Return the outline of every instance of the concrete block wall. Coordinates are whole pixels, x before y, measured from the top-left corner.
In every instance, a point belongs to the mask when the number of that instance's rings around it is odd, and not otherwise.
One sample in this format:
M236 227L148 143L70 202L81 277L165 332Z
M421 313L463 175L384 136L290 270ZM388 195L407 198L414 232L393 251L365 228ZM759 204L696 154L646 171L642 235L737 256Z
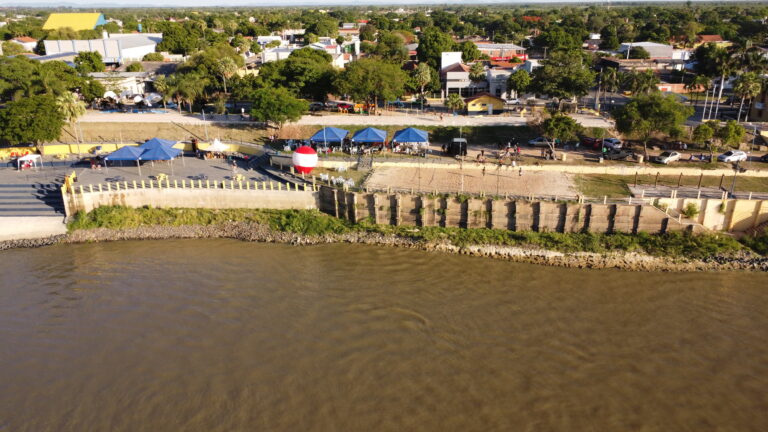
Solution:
M330 188L324 188L320 193L321 209L330 214L335 214L353 221L359 221L369 218L379 224L418 226L430 226L507 229L521 231L564 232L592 232L599 233L620 232L633 233L641 231L654 233L677 230L688 230L692 228L689 223L680 222L654 207L646 205L608 204L585 204L545 201L536 202L483 198L461 198L454 196L438 196L403 194L335 192ZM323 201L332 196L338 201L335 205Z

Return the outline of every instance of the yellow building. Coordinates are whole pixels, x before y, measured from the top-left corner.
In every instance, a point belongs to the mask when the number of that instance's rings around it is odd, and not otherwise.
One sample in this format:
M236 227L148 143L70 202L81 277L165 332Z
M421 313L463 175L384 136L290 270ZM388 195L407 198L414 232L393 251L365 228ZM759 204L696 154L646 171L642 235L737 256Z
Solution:
M497 114L503 112L505 103L504 99L491 95L490 93L484 92L465 99L466 110L468 114Z
M94 30L97 26L106 24L107 23L103 14L99 13L52 13L43 26L43 30L54 30L64 28L71 28L76 31L87 30Z

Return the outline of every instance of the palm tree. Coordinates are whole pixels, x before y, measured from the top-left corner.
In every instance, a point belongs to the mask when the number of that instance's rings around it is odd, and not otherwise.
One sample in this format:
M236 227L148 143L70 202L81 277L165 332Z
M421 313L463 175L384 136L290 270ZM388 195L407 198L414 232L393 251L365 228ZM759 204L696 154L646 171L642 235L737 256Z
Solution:
M158 75L153 82L153 86L156 91L161 94L163 103L163 107L166 108L166 103L169 98L170 94L170 86L169 82L164 75Z
M715 57L715 67L720 76L719 92L716 101L714 118L717 118L721 99L725 83L726 76L730 76L734 69L736 63L735 58L731 57L730 53L722 49Z
M205 87L209 81L205 78L195 73L189 73L179 77L179 92L183 100L187 102L189 106L189 112L192 113L194 102L204 94Z
M217 73L222 77L224 92L227 93L227 79L231 78L238 71L238 67L234 60L230 57L224 57L218 61L216 65Z
M447 108L448 108L455 112L463 109L465 104L464 101L459 94L455 93L449 94L445 104Z
M56 98L56 103L65 120L69 123L75 121L86 113L86 104L78 98L76 94L67 91ZM77 135L76 131L74 135Z
M603 69L603 85L605 90L610 92L614 94L619 90L621 83L621 76L619 73L617 68L609 67Z
M649 71L635 72L631 72L624 74L623 79L624 77L623 87L632 92L633 95L640 94L647 94L657 89L657 85L660 81L658 77L652 71L648 70Z
M424 96L424 92L425 88L432 80L432 71L430 67L427 63L419 63L414 75L416 82L419 85L422 107L423 110Z
M486 74L484 64L480 62L475 62L471 67L469 73L469 77L472 82L480 82L486 79Z
M749 98L750 100L759 95L762 89L762 83L759 75L754 72L746 72L735 79L733 90L735 95L741 96L741 100L737 117L737 121L741 121L741 115L743 108L745 99Z

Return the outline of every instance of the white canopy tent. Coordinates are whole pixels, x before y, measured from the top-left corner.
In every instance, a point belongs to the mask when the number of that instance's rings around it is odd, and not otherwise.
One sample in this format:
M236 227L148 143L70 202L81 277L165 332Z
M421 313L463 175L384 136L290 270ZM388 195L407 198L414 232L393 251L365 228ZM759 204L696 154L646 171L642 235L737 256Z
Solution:
M41 155L37 154L30 154L22 156L16 159L17 169L21 169L22 165L31 164L35 169L39 169L42 164L42 160Z
M202 151L209 152L223 152L230 151L230 149L229 145L223 143L217 138L216 137L211 145L204 149L202 149Z

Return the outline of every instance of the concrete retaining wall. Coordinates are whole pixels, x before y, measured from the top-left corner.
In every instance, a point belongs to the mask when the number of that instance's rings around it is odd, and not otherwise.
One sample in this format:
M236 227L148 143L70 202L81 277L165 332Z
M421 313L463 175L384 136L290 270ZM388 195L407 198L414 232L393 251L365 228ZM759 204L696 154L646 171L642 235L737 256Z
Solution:
M505 200L486 198L459 198L455 196L444 196L351 192L344 192L323 186L318 194L320 211L356 222L366 219L382 224L418 226L429 226L508 229L520 231L563 232L596 232L603 233L618 232L635 233L640 231L654 233L694 229L695 224L683 222L650 205L598 204L583 204L545 201Z
M677 198L659 198L658 205L666 207L676 213L682 212L691 204L695 206L699 213L692 220L708 229L734 232L744 232L761 224L768 221L768 200L760 200L730 199L729 200L711 199Z

